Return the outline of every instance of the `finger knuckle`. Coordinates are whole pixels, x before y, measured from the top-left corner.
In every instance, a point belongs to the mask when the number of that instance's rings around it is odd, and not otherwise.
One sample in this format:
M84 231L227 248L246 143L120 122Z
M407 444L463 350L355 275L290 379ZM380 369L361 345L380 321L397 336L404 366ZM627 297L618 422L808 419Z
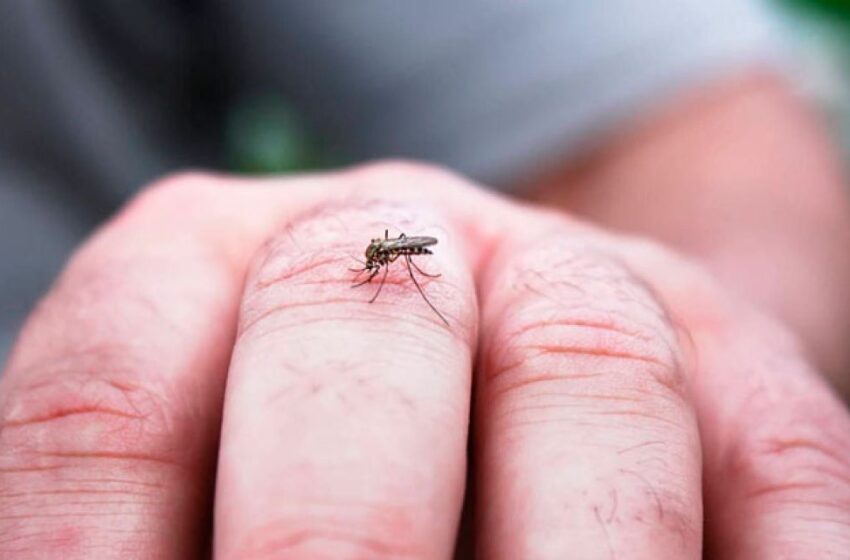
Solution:
M396 160L383 160L366 164L353 168L349 173L352 179L363 184L371 191L380 191L397 192L400 188L419 193L437 190L443 187L462 188L467 186L468 182L455 172L447 168L432 163L398 159Z
M361 202L322 205L299 217L268 241L253 259L242 304L239 333L240 338L250 331L265 333L268 326L275 330L291 325L304 326L305 322L335 320L362 320L375 323L383 319L438 325L440 321L424 303L412 311L399 305L400 301L421 297L409 276L403 260L385 266L383 275L367 285L375 290L381 285L381 298L368 306L369 296L364 296L365 287L353 291L351 267L363 267L363 252L370 239L382 235L388 225L400 231L417 232L426 230L424 213L405 204L385 201L380 198ZM470 298L459 295L472 290L465 282L467 278L457 271L442 270L439 281L422 277L416 281L439 308L457 306L471 315Z
M379 180L394 181L405 178L436 176L446 177L454 175L445 168L432 163L403 159L385 159L367 163L353 168L351 172L357 174Z
M6 389L0 404L0 453L10 473L30 471L85 468L89 465L131 465L141 463L152 464L162 468L173 468L180 465L184 451L175 442L182 439L175 434L176 426L187 424L173 418L173 398L148 375L144 385L138 382L134 364L121 364L110 350L92 350L87 353L67 358L46 366L38 366L38 371L11 377L28 379Z
M163 207L172 208L176 206L185 210L187 204L197 204L198 200L208 198L211 193L220 190L221 179L210 173L199 171L181 171L163 177L155 181L141 191L134 201L135 207L140 210L150 207L158 208Z
M161 178L140 190L118 214L111 222L114 231L116 225L137 224L145 224L152 227L177 232L186 228L186 222L204 219L204 213L196 211L202 207L209 213L220 213L220 209L233 202L230 191L223 188L226 182L222 177L199 171L182 171Z
M120 271L132 265L155 272L159 266L173 266L187 259L217 266L222 265L223 253L210 235L212 223L218 225L230 219L237 204L232 192L221 188L222 180L198 173L183 174L163 179L146 188L126 205L102 228L97 231L76 251L63 271L62 278L79 269L101 269L105 271Z
M139 527L131 519L157 508L168 508L169 495L165 490L166 481L188 468L192 452L175 444L175 419L170 411L169 400L159 388L132 383L127 371L113 366L108 370L96 363L103 357L88 356L84 361L78 357L35 372L26 372L30 381L11 387L6 383L0 403L0 557L32 557L80 558L101 554L97 550L104 537L103 529L80 521L88 517L115 517L113 528L124 527L121 545L142 550L150 545L151 533ZM23 377L12 371L10 379Z
M302 250L298 242L285 235L278 235L267 243L255 260L252 266L253 272L243 301L240 315L239 336L243 337L248 333L264 332L268 325L281 325L296 317L301 325L306 317L313 317L318 313L324 318L329 318L328 312L330 308L336 309L339 317L348 317L349 307L359 301L356 294L348 288L350 281L340 272L348 267L344 249L330 247L323 251Z
M825 411L833 408L804 394L785 401L781 410L777 410L775 399L763 394L753 396L748 403L748 408L740 416L747 425L739 426L738 435L720 467L721 474L742 481L748 499L760 501L780 501L792 499L805 501L814 507L823 506L832 509L850 507L850 434L845 423L825 420ZM844 419L840 411L835 411L835 418Z
M514 289L508 319L494 338L491 367L485 368L493 385L504 396L517 392L535 394L591 387L610 387L609 391L594 390L575 395L610 406L617 401L627 405L624 410L633 410L629 400L646 401L660 397L682 399L683 383L674 336L663 311L650 292L615 262L566 247L533 251L521 260L508 279Z

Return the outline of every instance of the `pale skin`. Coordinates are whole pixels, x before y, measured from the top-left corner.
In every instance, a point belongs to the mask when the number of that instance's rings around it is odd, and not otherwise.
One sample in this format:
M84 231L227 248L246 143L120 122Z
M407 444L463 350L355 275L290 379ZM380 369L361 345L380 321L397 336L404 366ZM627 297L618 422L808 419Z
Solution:
M459 540L483 558L696 559L843 558L850 549L850 414L824 380L807 344L808 331L731 291L695 261L647 240L609 232L558 211L525 205L493 195L451 174L423 166L391 163L320 175L258 181L192 174L171 177L146 190L80 249L24 327L0 383L0 558L159 558L451 558ZM433 254L420 259L422 289L449 322L448 327L424 302L402 266L391 268L379 300L352 288L351 258L385 229L438 238ZM465 491L472 485L469 520L458 530Z
M470 537L484 558L700 558L703 547L723 558L840 558L850 544L850 418L783 326L723 292L702 270L652 243L614 236L554 213L525 207L485 193L444 172L392 163L321 176L255 182L207 176L176 176L148 190L81 248L24 329L0 384L0 555L18 558L190 558L212 547L216 558L449 558L455 546L465 486L475 480ZM350 257L387 225L441 239L422 269L443 276L423 279L423 288L452 325L448 327L426 306L400 267L390 272L381 298L370 305L365 294L351 288ZM473 441L474 466L468 471L467 446Z

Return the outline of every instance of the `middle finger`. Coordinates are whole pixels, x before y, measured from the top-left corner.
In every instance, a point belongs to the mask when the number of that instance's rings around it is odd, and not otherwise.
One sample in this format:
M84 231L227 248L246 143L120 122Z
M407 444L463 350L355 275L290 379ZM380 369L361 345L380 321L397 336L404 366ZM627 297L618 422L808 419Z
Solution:
M270 242L248 277L226 393L216 507L216 557L265 558L280 554L335 558L362 555L369 557L447 557L451 554L463 496L471 366L477 309L471 275L452 241L450 228L418 209L372 201L354 206L326 206L294 222ZM440 278L427 278L412 270L430 300L449 321L449 327L426 305L413 283L403 256L391 264L380 298L369 304L384 271L370 283L355 290L349 289L354 273L348 271L371 238L382 237L387 227L413 235L432 235L440 239L432 254L416 263L427 273L442 273Z

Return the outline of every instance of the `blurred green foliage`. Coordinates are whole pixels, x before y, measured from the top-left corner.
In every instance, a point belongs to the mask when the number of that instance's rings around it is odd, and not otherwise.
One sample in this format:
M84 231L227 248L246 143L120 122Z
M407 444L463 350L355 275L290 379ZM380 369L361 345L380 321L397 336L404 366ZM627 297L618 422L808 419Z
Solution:
M783 3L794 6L818 12L823 15L839 20L845 24L850 25L850 1L846 0L783 0Z
M245 98L237 103L228 116L225 134L225 151L229 169L238 173L261 174L287 173L326 167L331 163L297 114L282 98L272 95Z

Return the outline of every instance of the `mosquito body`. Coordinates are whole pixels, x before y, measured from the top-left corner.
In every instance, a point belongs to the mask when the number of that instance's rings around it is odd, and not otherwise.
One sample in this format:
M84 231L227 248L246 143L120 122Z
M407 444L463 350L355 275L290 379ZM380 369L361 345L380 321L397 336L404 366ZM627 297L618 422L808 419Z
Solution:
M444 317L429 300L422 289L413 272L414 269L425 277L438 278L439 274L434 275L424 272L413 262L412 257L416 255L429 255L433 252L428 248L438 243L437 238L424 236L408 237L404 233L395 238L388 238L388 230L385 230L384 238L373 238L364 253L366 260L362 269L350 269L358 273L354 281L364 272L368 274L366 279L351 286L355 288L371 282L374 277L383 269L384 271L381 282L376 292L369 302L374 302L380 294L386 279L390 264L403 257L409 274L417 289L425 301L447 326L448 322Z

